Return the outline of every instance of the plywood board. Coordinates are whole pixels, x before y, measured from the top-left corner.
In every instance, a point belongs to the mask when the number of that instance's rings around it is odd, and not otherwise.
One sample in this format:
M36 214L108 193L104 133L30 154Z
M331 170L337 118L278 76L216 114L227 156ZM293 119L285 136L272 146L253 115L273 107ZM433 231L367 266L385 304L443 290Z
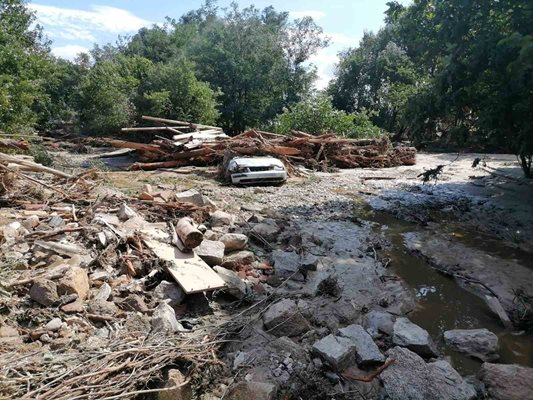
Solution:
M218 289L225 287L225 283L222 278L199 257L194 252L188 253L184 253L175 247L171 245L154 240L144 240L148 247L162 260L168 261L172 264L167 270L187 294Z

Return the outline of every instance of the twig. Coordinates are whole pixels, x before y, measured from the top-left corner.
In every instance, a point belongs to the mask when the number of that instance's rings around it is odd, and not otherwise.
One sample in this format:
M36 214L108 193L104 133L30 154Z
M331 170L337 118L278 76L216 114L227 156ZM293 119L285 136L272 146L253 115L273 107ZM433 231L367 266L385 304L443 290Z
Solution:
M370 382L383 372L388 367L395 362L395 359L387 359L385 363L374 371L374 372L368 375L364 376L356 376L351 374L347 372L341 374L342 377L348 380L352 380L364 382Z

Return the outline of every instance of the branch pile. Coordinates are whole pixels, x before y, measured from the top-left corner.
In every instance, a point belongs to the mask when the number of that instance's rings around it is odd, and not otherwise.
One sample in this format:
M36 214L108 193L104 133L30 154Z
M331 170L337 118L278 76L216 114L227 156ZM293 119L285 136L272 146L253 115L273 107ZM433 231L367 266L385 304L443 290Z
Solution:
M131 165L129 170L148 170L195 165L212 165L219 164L228 150L232 155L249 156L270 155L282 158L288 164L301 164L312 169L326 171L331 167L346 168L372 167L377 168L416 164L416 151L413 147L393 146L388 137L372 139L353 139L341 138L334 134L326 134L314 136L304 132L294 131L285 136L253 129L233 137L226 137L219 128L188 123L187 129L194 127L197 131L175 135L172 140L159 137L148 144L118 140L107 140L108 143L117 148L127 148L136 150L140 161ZM176 127L148 127L144 128L123 128L128 131L134 129L142 130L157 129L174 131ZM178 121L155 119L169 123Z

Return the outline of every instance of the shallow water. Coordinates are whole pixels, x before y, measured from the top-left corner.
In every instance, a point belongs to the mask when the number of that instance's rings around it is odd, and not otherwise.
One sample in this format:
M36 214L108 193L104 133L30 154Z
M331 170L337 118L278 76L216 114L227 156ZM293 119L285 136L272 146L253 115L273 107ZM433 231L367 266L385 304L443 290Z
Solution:
M429 332L442 354L451 357L454 367L463 375L476 374L482 362L447 348L442 337L444 331L452 329L466 329L485 328L497 335L499 339L499 363L514 363L533 367L533 334L507 331L502 325L496 315L492 313L481 298L461 287L451 278L439 272L422 259L408 253L403 243L403 233L416 231L420 229L417 225L399 220L388 214L381 212L373 212L369 219L378 223L382 232L392 245L381 252L381 256L392 259L389 268L395 273L413 290L417 299L417 308L408 317ZM454 234L466 245L490 252L503 258L523 260L525 255L509 247L507 253L503 244L494 245L478 235L470 235L463 231L454 231L448 226L445 231L450 235Z

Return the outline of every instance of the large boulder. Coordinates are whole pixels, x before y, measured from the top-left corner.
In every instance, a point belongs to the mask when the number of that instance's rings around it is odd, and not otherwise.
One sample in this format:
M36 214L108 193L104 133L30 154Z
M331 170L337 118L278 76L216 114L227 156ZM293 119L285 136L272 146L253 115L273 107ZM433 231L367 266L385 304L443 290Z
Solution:
M456 351L468 354L469 356L480 359L482 361L495 361L500 357L497 353L498 347L498 337L493 333L486 329L457 329L457 330L444 331L444 339L447 346Z
M357 363L362 367L381 363L385 361L385 358L369 334L364 329L361 325L353 324L346 327L339 329L339 336L347 338L351 340L355 346L356 358Z
M297 304L292 300L288 299L284 299L272 305L271 305L263 315L263 322L267 331L278 337L285 336L297 336L309 330L310 326L308 322L299 310Z
M407 318L401 317L403 318L398 318L394 324L393 331L393 343L398 346L405 347L426 358L438 356L438 352L428 332L412 322Z
M533 368L526 367L513 364L501 364L483 363L477 377L484 383L490 399L497 400L529 400L533 399Z
M248 238L246 235L237 233L226 233L220 237L220 241L224 244L226 252L241 250L245 248L248 242Z
M221 265L224 257L225 247L224 243L220 241L206 240L204 239L199 246L195 247L193 251L204 261L210 266Z
M336 371L341 371L355 365L355 345L351 339L337 336L331 334L314 343L313 348L313 352L329 363Z
M70 294L77 294L79 298L84 299L87 297L90 288L89 281L87 273L83 268L74 266L69 268L63 277L59 280L58 284L57 289L59 295Z
M426 363L420 356L405 348L395 347L388 352L388 356L396 361L380 374L379 378L383 385L384 394L383 398L390 400L469 400L476 398L476 392L473 386L466 382L448 362L441 360L431 363Z

